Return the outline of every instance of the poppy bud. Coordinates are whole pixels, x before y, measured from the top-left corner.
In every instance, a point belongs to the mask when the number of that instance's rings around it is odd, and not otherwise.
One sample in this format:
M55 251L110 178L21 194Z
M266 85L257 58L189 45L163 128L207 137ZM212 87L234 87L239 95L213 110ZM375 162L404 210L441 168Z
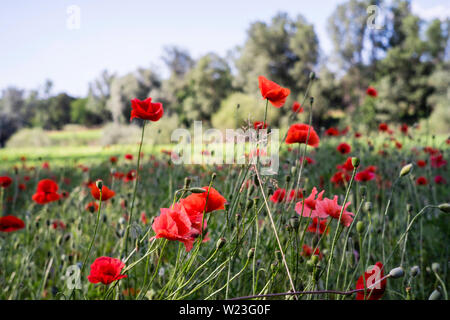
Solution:
M97 180L96 183L97 188L101 191L100 192L102 191L103 183L103 181L101 180Z
M295 175L296 171L296 166L292 166L290 170L291 171L291 175Z
M358 233L358 234L362 234L364 231L365 227L364 222L360 221L358 221L356 225L356 229Z
M406 208L408 213L411 214L413 210L413 206L411 204L407 204Z
M272 187L269 187L268 190L268 196L269 196L273 195L274 191Z
M446 213L450 213L450 204L448 203L442 203L444 204L440 204L438 207L440 210Z
M202 193L206 192L206 190L202 188L196 187L192 188L190 188L189 191L193 193Z
M420 269L419 266L414 266L410 269L410 273L411 277L415 277L420 273Z
M314 102L314 97L310 97L310 104L312 105Z
M441 294L440 291L436 290L434 290L429 297L428 300L439 300L441 298Z
M358 168L360 164L360 159L357 157L352 157L351 160L352 164L354 168Z
M220 249L226 244L227 240L225 238L221 238L217 241L216 246L217 247L215 248Z
M188 177L186 177L184 181L184 187L185 189L189 188L190 182L191 184L191 179Z
M235 216L236 220L239 222L240 221L242 217L241 214L237 213Z
M320 258L316 255L313 255L310 260L311 260L311 262L315 265L318 263L319 259Z
M297 231L299 227L299 223L300 224L298 216L294 216L289 219L289 223L293 230Z
M272 263L271 266L270 265L272 271L274 271L278 265L278 261L276 261Z
M291 176L287 175L285 178L286 183L289 183L291 179Z
M435 262L436 263L432 263L431 269L436 273L438 273L440 270L440 264Z
M400 170L400 175L398 176L402 177L410 173L411 170L413 165L411 164L413 163L410 163L402 167L401 172Z
M217 175L215 172L213 174L212 172L211 180L214 181Z
M248 252L248 256L247 254L248 259L254 258L253 257L255 252L255 248L251 248Z
M400 278L404 276L404 271L402 267L398 267L391 270L390 269L389 275L390 277L395 279Z
M315 73L311 71L309 75L309 79L312 80L316 79L315 78Z
M314 264L312 260L308 260L306 263L307 268L308 272L313 272L314 268Z

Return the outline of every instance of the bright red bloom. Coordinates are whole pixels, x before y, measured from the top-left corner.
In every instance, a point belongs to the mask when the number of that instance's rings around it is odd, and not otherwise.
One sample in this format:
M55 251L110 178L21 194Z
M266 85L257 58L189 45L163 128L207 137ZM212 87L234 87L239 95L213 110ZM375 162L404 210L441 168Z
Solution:
M301 107L300 103L296 101L295 101L292 107L292 111L296 113L302 113L304 111L303 107Z
M86 206L87 207L85 207L87 211L93 213L97 211L98 211L99 206L98 205L95 201L91 201L93 202L89 202Z
M327 230L327 219L320 219L316 217L315 216L312 220L312 224L308 226L307 231L313 233L318 233L321 235L326 231L327 235L329 232L329 227Z
M274 82L267 79L263 76L258 76L259 83L259 87L263 98L269 100L274 107L279 108L284 105L285 102L290 93L290 90L282 87Z
M425 177L421 176L417 178L416 181L416 185L423 186L421 185L426 185L428 184L428 180Z
M337 201L338 197L335 195L333 199L324 198L324 199L316 203L316 209L318 217L324 217L329 216L335 219L339 220L342 206L338 205ZM355 215L351 212L346 211L347 207L351 204L348 201L344 206L344 207L340 221L343 226L349 227L353 220L352 216Z
M43 170L44 169L48 169L46 170L50 169L49 163L48 162L44 162L42 165Z
M408 125L404 123L403 123L400 128L401 132L406 135L408 132Z
M55 229L59 228L63 230L66 229L66 225L61 221L60 220L56 220L52 222L52 228Z
M145 120L158 121L162 117L164 112L162 103L156 102L158 103L152 103L152 98L147 98L146 100L142 101L136 98L131 100L131 109L132 107L130 121L131 122L133 118L137 118Z
M359 132L355 132L354 136L356 137L354 138L359 138L363 135Z
M283 201L285 197L286 193L286 190L284 188L280 188L276 190L275 191L271 197L270 198L271 201L275 203L279 203Z
M330 181L334 183L336 187L343 186L344 186L344 181L349 182L350 180L350 175L345 171L338 171L331 177Z
M18 186L20 190L23 190L21 191L26 190L26 185L22 183L20 184L18 185L20 186Z
M377 97L377 92L375 88L371 86L369 86L366 91L366 94L373 97Z
M328 136L339 136L339 130L333 127L331 127L325 131L325 134Z
M348 157L345 163L341 165L337 165L336 168L338 169L342 169L348 171L353 171L354 168L352 162L352 158L350 157Z
M288 197L287 197L286 201L289 202L298 200L303 198L302 188L297 190L291 190Z
M422 168L426 166L426 161L422 160L418 160L417 162L417 166Z
M296 203L295 210L299 215L303 215L303 217L317 217L316 209L316 205L317 201L323 200L322 199L324 191L323 189L319 194L316 187L313 187L313 188L310 195L302 201ZM317 194L317 199L316 197ZM303 208L303 213L302 211Z
M53 180L49 179L43 179L38 183L36 193L32 196L32 200L33 200L37 203L42 205L51 202L59 200L62 196L57 193L58 189L58 185Z
M141 214L140 218L141 222L145 225L148 223L148 219L145 212L143 212L145 211L141 212Z
M265 123L262 121L255 121L254 124L254 129L257 130L262 129L266 129L268 126L267 122Z
M375 179L376 175L373 172L366 169L366 170L361 171L359 172L355 175L355 179L356 181L365 182Z
M345 143L340 143L337 147L337 151L338 151L342 154L347 154L351 152L351 146L349 144Z
M302 247L303 250L302 251L301 255L306 257L310 257L313 253L313 248L305 244ZM314 255L315 255L319 256L319 260L322 259L323 255L320 251L319 248L316 248L314 251Z
M387 132L389 129L387 124L386 123L383 123L379 124L379 128L378 126L379 131L383 132Z
M342 135L346 135L349 131L350 127L349 129L349 126L347 126L342 130L341 130L340 134Z
M133 160L133 155L131 154L125 154L124 158L125 156L125 159L129 160Z
M21 219L11 215L6 216L0 217L0 232L13 232L24 228L25 224Z
M396 141L395 144L396 148L398 149L402 149L402 144L400 142Z
M1 178L0 176L0 187L6 188L10 186L12 183L12 179L10 177L6 176L2 176Z
M305 159L308 164L314 164L316 161L315 160L311 158L306 156L304 159ZM299 157L301 158L298 160L302 161L303 159L303 157Z
M128 172L124 178L124 182L128 182L132 181L136 179L136 170L133 169Z
M285 142L286 144L301 143L306 143L308 136L308 129L309 133L308 145L314 147L318 147L320 141L319 137L314 128L306 124L294 124L289 128Z
M101 195L102 201L106 201L115 196L115 192L111 190L104 185L103 184ZM96 200L100 200L100 191L98 187L97 187L95 183L91 183L93 184L90 184L91 194Z
M447 163L448 162L444 159L442 154L437 154L439 155L432 155L430 158L431 162L431 166L434 168L439 168L445 166Z
M203 189L207 191L200 193L193 193L184 199L179 202L185 207L187 211L196 211L202 213L204 211L207 213L217 210L224 210L225 208L224 206L227 201L217 190L211 187L208 194L208 187L204 186ZM206 210L204 209L206 205Z
M94 283L100 283L107 285L113 282L127 277L127 275L121 275L121 272L125 265L121 260L109 257L102 256L96 259L90 267L90 273L88 277L89 282Z
M110 162L113 164L115 164L118 160L118 158L114 156L111 156L110 158Z
M441 184L445 185L446 183L446 181L442 176L438 175L436 177L435 175L434 182L437 184Z
M364 273L364 276L360 276L356 284L356 289L366 289L366 296L364 296L364 291L357 292L356 296L356 300L379 300L384 294L387 283L386 279L380 281L384 276L384 265L380 262L378 262ZM366 283L364 286L364 282Z
M187 252L191 250L194 242L192 224L184 206L178 203L169 208L161 208L161 214L155 218L152 227L156 234L156 238L165 238L171 241L179 241L184 244Z

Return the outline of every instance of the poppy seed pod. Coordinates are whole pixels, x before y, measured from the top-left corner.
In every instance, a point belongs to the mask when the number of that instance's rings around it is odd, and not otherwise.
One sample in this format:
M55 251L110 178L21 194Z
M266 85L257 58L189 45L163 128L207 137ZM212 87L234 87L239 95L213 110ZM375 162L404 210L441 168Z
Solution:
M399 176L402 177L410 173L413 165L411 164L413 163L410 163L402 167L401 171L400 172Z
M226 244L227 240L225 238L221 238L217 241L216 246L217 247L215 248L220 249Z
M315 78L315 73L314 72L310 72L309 77L310 80L314 80Z
M446 213L450 213L450 204L448 203L442 203L444 204L440 204L438 207L440 210Z
M184 181L184 187L185 189L189 188L191 181L192 180L188 177L186 177Z
M206 190L202 188L196 187L192 188L190 188L189 191L193 193L202 193L206 192Z
M286 183L289 183L291 180L291 176L289 175L288 174L285 178Z
M358 168L360 164L360 159L357 157L352 157L351 160L352 164L354 168Z
M440 264L435 262L436 263L432 263L431 270L432 268L433 272L438 273L440 270Z
M102 180L97 180L96 183L97 188L100 190L101 193L103 186L103 182Z
M212 172L211 180L214 181L217 176L218 175L214 172L213 174Z
M436 290L434 290L429 297L428 300L439 300L441 298L441 294L440 291Z
M251 248L248 252L248 256L247 254L248 259L254 258L253 257L255 252L255 248Z
M404 276L404 271L402 267L398 267L391 270L390 269L389 275L390 277L395 279L400 278Z
M420 269L419 266L413 266L412 268L411 266L410 273L411 277L415 277L420 273Z
M358 233L358 234L362 234L364 231L365 227L364 222L360 221L358 221L356 225L356 229Z

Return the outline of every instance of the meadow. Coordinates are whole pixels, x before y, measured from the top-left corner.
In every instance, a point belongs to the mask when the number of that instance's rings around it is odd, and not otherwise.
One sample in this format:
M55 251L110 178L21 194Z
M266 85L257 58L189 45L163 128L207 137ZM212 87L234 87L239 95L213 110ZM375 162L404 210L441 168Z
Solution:
M385 127L381 125L377 134L364 134L345 129L330 128L318 134L311 127L292 144L280 144L280 168L275 176L261 176L259 164L174 165L170 145L148 145L144 139L140 145L84 146L79 144L32 149L8 148L0 151L1 200L3 216L0 221L1 282L0 299L229 299L242 297L248 299L447 299L449 240L448 169L449 137L430 135L423 127ZM211 157L206 143L202 151L203 157ZM74 136L69 133L60 133L59 140Z

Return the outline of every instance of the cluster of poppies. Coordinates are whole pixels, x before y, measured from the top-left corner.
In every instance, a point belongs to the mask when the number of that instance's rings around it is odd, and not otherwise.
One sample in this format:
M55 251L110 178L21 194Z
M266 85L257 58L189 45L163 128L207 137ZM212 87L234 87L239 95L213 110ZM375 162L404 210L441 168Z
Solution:
M203 187L204 192L198 193L193 193L168 208L161 208L159 216L155 218L152 227L156 234L155 238L164 238L173 241L180 241L185 245L186 251L190 251L196 238L203 234L207 227L207 221L203 214L225 209L226 200L218 191L211 187ZM204 240L208 240L205 234Z

